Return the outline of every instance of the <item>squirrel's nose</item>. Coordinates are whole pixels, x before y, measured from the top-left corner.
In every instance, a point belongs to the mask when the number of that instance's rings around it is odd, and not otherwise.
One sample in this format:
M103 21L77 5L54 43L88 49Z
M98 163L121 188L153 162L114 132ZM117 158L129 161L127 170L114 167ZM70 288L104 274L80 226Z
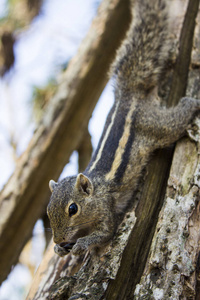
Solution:
M65 242L66 244L66 240L64 236L63 238L63 236L58 234L54 234L53 237L54 243L59 244Z

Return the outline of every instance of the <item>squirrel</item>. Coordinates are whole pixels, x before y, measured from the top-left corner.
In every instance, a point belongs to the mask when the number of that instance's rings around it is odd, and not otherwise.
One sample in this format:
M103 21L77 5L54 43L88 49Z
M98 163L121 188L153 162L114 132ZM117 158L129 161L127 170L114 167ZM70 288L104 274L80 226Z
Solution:
M55 244L54 251L62 257L70 252L75 255L82 255L88 250L105 245L113 238L120 221L120 216L126 212L144 168L147 163L151 153L156 149L168 146L183 136L187 127L196 113L200 108L200 100L189 98L182 98L177 106L169 108L163 107L157 92L157 87L170 51L170 34L169 9L170 1L162 0L131 0L132 20L126 38L118 50L115 61L111 69L115 79L115 88L114 92L115 100L113 106L108 114L104 129L97 148L92 157L90 162L85 171L76 176L66 177L58 183L52 180L49 184L52 194L47 210Z

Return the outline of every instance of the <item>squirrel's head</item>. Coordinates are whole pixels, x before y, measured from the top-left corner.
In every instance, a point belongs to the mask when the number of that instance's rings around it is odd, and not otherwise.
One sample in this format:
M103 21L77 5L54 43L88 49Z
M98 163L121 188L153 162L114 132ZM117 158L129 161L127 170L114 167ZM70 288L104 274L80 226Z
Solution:
M68 177L64 179L59 183L57 183L52 180L49 183L50 189L52 192L51 198L47 209L47 213L49 217L51 226L53 233L53 238L55 243L64 246L68 245L68 249L70 249L79 237L85 236L89 234L91 229L96 221L94 218L95 202L93 198L94 188L93 184L89 178L81 173L76 176Z

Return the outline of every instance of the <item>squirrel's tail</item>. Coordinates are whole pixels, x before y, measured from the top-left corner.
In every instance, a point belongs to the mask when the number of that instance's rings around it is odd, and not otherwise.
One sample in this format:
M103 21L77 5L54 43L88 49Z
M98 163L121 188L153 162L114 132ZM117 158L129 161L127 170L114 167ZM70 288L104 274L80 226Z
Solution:
M168 24L169 23L167 1L165 0L134 0L132 3L132 22L126 38L124 42L117 53L117 58L111 69L115 75L116 79L117 90L129 92L147 92L157 85L158 79L164 64L169 54L169 48L170 44L169 37L170 32Z

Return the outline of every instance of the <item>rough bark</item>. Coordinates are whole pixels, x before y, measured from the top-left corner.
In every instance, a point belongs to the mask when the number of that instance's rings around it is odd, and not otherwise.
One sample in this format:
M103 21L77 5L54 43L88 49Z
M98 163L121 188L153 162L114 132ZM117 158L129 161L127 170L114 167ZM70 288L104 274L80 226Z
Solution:
M110 290L108 289L108 299L194 299L199 297L197 286L199 273L198 266L199 243L200 239L199 231L198 206L198 184L192 182L198 172L199 162L197 147L193 142L185 139L180 142L184 146L180 152L179 143L176 149L169 178L173 177L174 169L181 179L183 171L185 180L187 178L188 195L182 193L182 185L177 196L174 192L174 198L167 202L167 209L165 206L166 200L165 201L159 216L159 221L155 230L150 252L148 257L143 255L149 253L149 241L152 236L150 231L146 224L150 218L147 210L144 219L140 221L141 215L136 213L137 221L132 233L130 240L127 246L130 252L126 248L123 257L126 262L128 256L132 265L128 268L129 276L123 280L123 274L127 274L123 265L123 260L116 281L110 284ZM175 68L174 78L172 82L171 95L175 96L169 98L170 104L176 104L178 100L184 93L187 79L185 72L188 72L189 62L184 60L185 54L190 55L191 47L186 41L193 40L183 33L185 33L186 28L192 33L195 23L193 19L189 26L187 18L191 21L192 13L194 18L198 10L199 1L190 1L181 34L180 51ZM156 200L158 208L163 198L163 194L159 194L160 202L158 202L158 187L155 182L160 177L166 176L168 169L163 166L164 160L170 156L170 149L166 149L168 156L161 151L153 159L149 168L149 174L144 186L144 190L140 201L148 201L151 207ZM190 79L188 89L188 95L196 98L200 98L200 91L198 82L199 74L199 68L190 72ZM187 228L191 223L189 218L193 213L196 223L193 228L194 236L188 235ZM137 222L140 224L143 220L142 233L146 238L141 239L141 235L137 233ZM132 259L131 256L131 246L134 251L134 245L139 243L141 246L138 252L132 252ZM195 44L199 44L199 25L196 32L196 37ZM117 296L113 297L112 291L118 288L119 292ZM198 52L194 52L193 59L196 62ZM167 211L170 211L174 218L167 217ZM191 246L189 250L184 248L184 243ZM176 257L178 263L177 271L174 257ZM155 224L155 214L153 218L151 226ZM197 131L195 140L198 140L199 133ZM165 198L168 199L168 188ZM178 208L177 199L181 202ZM145 261L145 270L141 273L144 265ZM170 229L174 234L169 234ZM198 62L195 67L198 68ZM143 272L142 280L140 278ZM185 229L183 224L185 221ZM170 205L174 203L173 207ZM187 278L191 275L190 279Z
M83 262L69 255L63 259L56 259L52 245L47 253L38 271L27 299L133 299L194 299L198 299L200 287L199 280L200 221L199 216L198 190L200 186L199 179L199 144L199 122L196 118L196 130L190 131L191 138L184 138L177 144L172 162L173 148L162 150L156 152L148 167L148 172L139 197L138 205L131 213L127 213L112 243L97 256L91 255ZM181 36L180 51L175 68L176 72L172 85L171 98L170 102L175 104L184 93L184 89L186 85L189 62L184 60L185 55L190 55L191 47L185 40L192 41L191 37L184 34L186 26L191 36L195 22L188 22L193 12L193 19L198 7L198 1L191 0L189 4ZM193 57L192 65L196 68L190 72L188 95L200 98L199 75L199 64L196 60L199 56L196 51ZM181 60L184 65L179 65ZM180 79L176 82L178 75ZM195 43L200 44L196 39ZM167 180L168 186L166 192ZM169 175L170 165L171 170Z
M74 257L69 254L64 258L59 258L53 251L53 245L50 246L36 274L30 291L27 300L58 299L84 299L100 299L107 287L110 280L115 279L117 272L119 268L123 251L127 243L129 234L135 223L135 214L133 212L128 214L119 229L117 234L112 242L112 244L105 249L101 254L89 256L83 265L82 258Z
M160 213L158 222L152 242L149 256L147 260L143 276L136 288L135 295L135 299L193 299L197 296L196 287L198 282L199 268L200 235L199 196L199 191L200 185L199 181L200 163L198 155L199 146L188 138L183 138L177 145L175 151L172 165L168 182L168 186L164 204ZM196 131L196 138L200 133Z
M200 299L199 263L200 243L199 190L200 186L199 177L200 166L199 153L199 138L200 122L198 116L193 123L193 127L187 131L189 136L181 139L176 145L168 181L164 203L161 210L149 253L142 276L134 292L134 299ZM190 61L188 58L191 51L192 37L195 23L194 22L199 5L199 1L189 1L188 8L181 33L180 50L175 69L169 101L172 103L176 103L178 97L183 96L186 90L187 72ZM191 65L195 68L190 70L187 91L187 95L195 98L200 99L200 88L199 84L200 68L200 57L199 53L200 39L200 23L198 14L195 37L193 44L194 48Z
M82 132L86 128L94 107L107 81L107 74L111 63L128 26L130 18L128 7L130 1L108 0L104 0L101 5L96 18L93 22L88 34L81 46L76 56L72 60L63 76L56 95L50 101L45 115L34 135L27 149L21 157L18 163L15 171L2 191L0 197L0 282L5 279L10 270L12 265L16 263L19 255L26 242L31 235L32 229L36 221L42 214L45 210L50 195L48 187L48 182L52 177L56 180L67 162L73 150L77 148L80 143L82 136Z

